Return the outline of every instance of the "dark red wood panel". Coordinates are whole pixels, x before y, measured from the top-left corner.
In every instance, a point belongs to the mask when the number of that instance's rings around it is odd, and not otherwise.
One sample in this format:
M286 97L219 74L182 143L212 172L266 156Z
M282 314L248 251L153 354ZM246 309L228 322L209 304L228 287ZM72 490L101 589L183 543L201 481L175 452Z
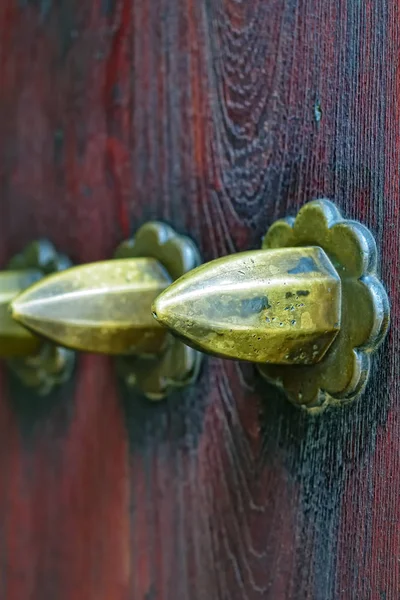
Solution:
M120 387L109 359L82 355L73 382L44 400L25 392L2 368L0 394L0 597L9 600L154 600L353 599L390 600L400 598L400 489L399 298L400 8L397 1L298 0L2 0L0 12L0 266L32 239L45 235L77 263L109 257L120 240L149 218L162 218L196 239L205 259L256 246L272 219L296 212L305 201L322 195L335 200L348 216L360 219L375 232L382 257L382 275L390 292L393 319L390 334L378 356L367 394L353 405L315 417L299 411L255 377L251 366L208 359L197 385L155 406Z

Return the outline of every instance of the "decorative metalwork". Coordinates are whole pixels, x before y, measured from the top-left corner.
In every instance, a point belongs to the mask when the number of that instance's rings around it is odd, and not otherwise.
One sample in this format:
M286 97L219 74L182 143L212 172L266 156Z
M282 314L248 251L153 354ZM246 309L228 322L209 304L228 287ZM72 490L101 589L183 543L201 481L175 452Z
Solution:
M385 291L377 276L377 253L375 241L369 230L358 222L345 220L330 201L320 200L304 205L296 218L277 221L267 233L261 250L236 254L199 266L199 257L193 242L163 223L151 222L140 228L135 237L120 244L113 260L76 267L41 280L32 286L12 303L14 317L33 331L63 346L79 350L119 355L117 361L118 370L128 386L137 386L150 399L161 399L173 389L192 383L198 374L201 352L256 363L263 377L282 388L293 403L314 410L353 399L364 390L370 369L370 358L383 339L389 325L389 302ZM38 267L30 261L29 268Z
M263 250L240 253L218 259L201 266L182 277L160 294L154 303L153 312L159 322L170 329L187 343L206 353L222 357L259 363L288 364L314 364L322 358L337 336L340 326L341 292L340 279L322 248L305 247L274 250L267 252Z
M154 399L162 398L173 388L187 385L197 375L200 357L197 352L173 338L152 316L151 305L156 296L170 284L174 278L199 264L199 256L192 241L175 233L170 227L162 223L150 222L141 227L134 238L123 242L116 251L114 259L70 268L62 272L46 277L30 287L11 303L13 318L37 334L50 340L58 345L80 351L117 355L118 370L128 385L140 388L147 397Z
M369 376L372 353L378 348L385 336L389 323L389 302L386 292L377 275L377 250L375 241L370 231L358 222L344 219L333 203L324 199L308 203L300 210L296 219L287 219L278 221L272 225L263 241L263 248L267 250L314 245L323 249L329 257L341 280L342 294L341 321L340 331L326 355L317 365L307 366L259 365L259 371L266 379L283 388L290 400L296 404L312 409L319 409L328 405L340 403L354 399L364 390Z
M197 379L201 365L202 355L173 336L168 335L164 348L158 355L136 356L122 356L117 358L117 365L118 373L128 387L140 389L150 400L160 400L175 390L191 384ZM173 281L199 265L201 261L199 252L191 239L185 236L177 234L173 228L163 222L153 221L144 224L136 233L134 237L121 243L115 253L115 259L149 257L161 262Z
M389 325L389 302L385 291L377 276L377 253L375 241L369 230L358 222L345 220L331 201L319 200L308 204L301 209L296 219L287 219L276 222L265 237L261 251L252 251L218 259L204 265L182 277L165 290L155 301L153 311L159 322L171 330L188 344L202 351L227 358L247 360L256 363L262 376L282 388L294 404L313 409L353 399L364 389L370 369L371 356L383 339Z
M20 326L15 323L15 329L11 324L9 331L19 339L14 342L14 351L10 344L9 355L14 354L7 359L8 366L24 385L32 389L39 395L47 395L56 387L66 382L71 376L75 361L75 356L73 352L65 348L59 347L47 342L28 332L22 332ZM58 253L54 246L47 240L38 240L28 245L23 252L15 256L9 263L7 267L13 280L19 282L19 286L13 288L16 293L33 282L49 274L65 269L70 266L70 261L65 255ZM8 296L7 303L12 299ZM20 279L17 273L21 273Z

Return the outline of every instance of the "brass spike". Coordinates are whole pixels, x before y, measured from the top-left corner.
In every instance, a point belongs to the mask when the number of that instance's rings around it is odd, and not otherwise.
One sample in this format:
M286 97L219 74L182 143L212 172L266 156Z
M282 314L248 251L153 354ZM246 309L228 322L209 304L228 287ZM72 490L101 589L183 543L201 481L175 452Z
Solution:
M151 312L151 305L156 296L169 285L171 279L166 271L157 260L150 258L135 258L114 260L94 263L72 268L50 276L29 288L12 302L12 316L17 321L34 332L60 345L77 350L108 354L157 354L163 349L167 333L153 318Z
M311 364L320 361L335 338L340 328L341 306L341 281L324 250L317 247L299 247L274 250L249 251L218 259L194 269L176 281L157 298L153 305L153 314L157 320L190 345L204 352L227 358L244 360L260 363L289 364Z

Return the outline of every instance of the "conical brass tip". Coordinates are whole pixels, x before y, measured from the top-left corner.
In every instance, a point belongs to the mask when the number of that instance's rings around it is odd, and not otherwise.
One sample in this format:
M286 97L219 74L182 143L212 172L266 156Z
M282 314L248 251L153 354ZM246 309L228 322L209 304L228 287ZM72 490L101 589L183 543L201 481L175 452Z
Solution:
M323 250L316 247L244 252L212 261L186 274L171 285L158 296L152 306L153 315L157 322L166 327L190 345L207 353L227 358L263 363L286 364L310 364L320 361L336 336L340 327L341 293L340 278Z
M59 345L77 350L107 354L156 354L163 348L166 333L153 318L150 310L152 301L171 281L168 274L157 260L146 258L105 261L71 268L46 278L24 292L12 302L11 309L13 318L35 333Z

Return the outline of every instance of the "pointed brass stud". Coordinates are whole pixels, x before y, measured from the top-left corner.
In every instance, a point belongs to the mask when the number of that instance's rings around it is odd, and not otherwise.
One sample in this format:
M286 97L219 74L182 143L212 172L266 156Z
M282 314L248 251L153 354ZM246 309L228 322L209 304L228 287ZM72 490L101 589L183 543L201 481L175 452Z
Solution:
M104 261L71 268L48 277L32 286L13 301L11 306L13 318L37 334L65 347L80 351L117 355L124 354L156 354L162 350L168 333L152 318L151 305L156 296L172 282L169 275L159 262L151 258L139 258Z
M334 340L340 328L341 308L341 288L340 279L327 256L319 247L293 248L274 251L254 251L241 253L212 261L180 278L157 298L153 306L153 312L156 319L190 345L207 353L226 358L245 360L257 363L288 364L312 364L320 361Z
M153 303L154 317L186 343L202 351L226 358L246 360L256 363L261 376L282 389L293 403L317 412L331 405L340 405L358 398L365 388L370 371L372 356L385 338L390 323L390 307L387 294L378 276L376 243L370 231L358 222L344 219L333 203L324 198L304 205L296 217L276 221L270 228L263 242L263 250L239 254L216 260L204 265L182 277L163 292Z
M335 205L329 200L321 199L304 204L296 217L277 221L269 228L262 247L268 252L287 247L313 245L321 247L329 257L341 279L342 292L341 329L322 362L312 366L295 367L267 364L259 366L261 376L282 388L293 403L317 411L332 405L342 405L359 397L365 388L370 374L372 356L382 343L388 330L390 318L390 307L387 294L377 274L377 247L372 233L359 222L344 219Z
M160 400L173 390L187 385L194 381L199 371L201 355L172 337L152 316L151 307L153 301L173 280L199 264L200 258L194 243L188 237L179 235L167 224L155 221L144 224L132 238L122 242L116 251L114 259L75 267L47 277L29 288L11 303L12 317L39 337L57 344L54 348L65 351L67 347L73 350L116 355L118 372L124 380L127 386L141 390L149 399Z

